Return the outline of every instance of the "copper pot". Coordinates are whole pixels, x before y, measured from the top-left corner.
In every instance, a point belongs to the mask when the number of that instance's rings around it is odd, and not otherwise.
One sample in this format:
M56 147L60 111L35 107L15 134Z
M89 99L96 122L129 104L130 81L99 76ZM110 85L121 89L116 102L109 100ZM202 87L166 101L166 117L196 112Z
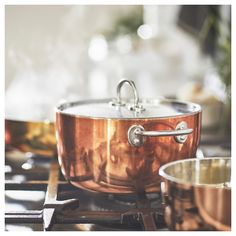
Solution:
M198 159L194 159L182 160L173 162L162 166L159 171L164 180L161 185L162 194L165 205L165 219L167 224L171 230L231 230L231 189L230 185L231 177L231 158L214 158Z
M84 101L63 104L57 107L56 116L56 133L58 144L58 156L60 165L65 178L74 185L78 187L93 191L112 193L132 193L138 191L154 192L159 189L160 178L158 172L160 166L171 161L187 158L194 157L199 143L201 120L201 110L200 106L196 104L179 102L174 100L156 99L145 99L139 100L137 91L134 82L129 80L123 80L118 84L117 91L117 99L113 100L109 99L104 99ZM122 101L120 93L122 87L125 83L129 84L133 90L134 94L134 100Z
M47 120L43 121L22 121L18 120L6 119L5 122L5 143L7 147L11 149L13 148L21 151L25 153L28 152L46 157L53 157L57 154L56 142L55 131L55 127L54 123Z

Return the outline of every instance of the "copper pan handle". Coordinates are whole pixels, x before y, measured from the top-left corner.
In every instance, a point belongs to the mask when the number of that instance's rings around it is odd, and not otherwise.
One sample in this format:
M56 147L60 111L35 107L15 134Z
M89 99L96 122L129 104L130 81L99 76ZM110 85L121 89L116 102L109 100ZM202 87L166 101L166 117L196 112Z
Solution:
M137 147L139 147L143 145L146 137L157 137L170 136L174 136L176 142L179 143L183 143L186 141L187 137L187 135L192 133L193 131L193 129L187 127L187 123L183 121L179 123L178 123L175 130L171 130L151 131L145 131L145 129L140 125L134 125L129 128L128 133L128 140L131 145Z

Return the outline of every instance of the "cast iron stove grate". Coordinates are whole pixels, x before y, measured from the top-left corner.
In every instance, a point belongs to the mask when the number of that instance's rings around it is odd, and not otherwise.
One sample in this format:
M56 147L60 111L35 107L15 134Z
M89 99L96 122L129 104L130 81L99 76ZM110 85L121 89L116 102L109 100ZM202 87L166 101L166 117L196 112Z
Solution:
M74 224L99 225L98 230L146 230L150 231L157 230L166 230L166 227L163 216L163 208L161 204L160 193L147 194L142 192L135 196L127 195L117 195L91 193L74 187L65 181L61 175L57 160L47 160L48 168L42 168L36 166L27 170L20 168L14 168L10 171L6 173L6 177L5 190L45 191L45 199L42 209L18 211L9 211L5 212L5 224L42 224L45 231L54 230L56 225ZM25 176L25 181L15 181L12 177L18 174Z

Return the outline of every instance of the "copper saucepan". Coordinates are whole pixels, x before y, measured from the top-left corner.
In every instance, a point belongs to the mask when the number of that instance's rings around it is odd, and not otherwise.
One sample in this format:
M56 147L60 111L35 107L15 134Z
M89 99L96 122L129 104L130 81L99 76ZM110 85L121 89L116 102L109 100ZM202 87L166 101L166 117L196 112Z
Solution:
M78 187L93 191L112 193L131 193L144 190L148 192L158 191L160 180L158 173L160 165L173 161L186 158L195 157L196 152L200 137L201 117L201 109L199 105L195 104L163 99L139 99L137 91L134 82L129 80L123 80L118 84L117 91L117 99L105 99L81 101L69 103L65 103L56 108L56 133L58 145L58 156L60 165L65 178L74 185ZM132 87L134 95L134 99L127 101L121 100L121 88L126 83Z
M47 120L43 121L23 121L19 120L5 119L5 143L7 147L14 148L21 151L25 153L30 152L33 154L39 155L47 157L51 157L56 156L57 152L56 144L55 129L55 124Z
M201 159L193 158L195 159L179 160L162 166L159 171L164 180L161 184L161 188L164 202L166 206L165 209L165 219L167 224L171 230L224 230L228 231L231 230L231 158L209 158Z

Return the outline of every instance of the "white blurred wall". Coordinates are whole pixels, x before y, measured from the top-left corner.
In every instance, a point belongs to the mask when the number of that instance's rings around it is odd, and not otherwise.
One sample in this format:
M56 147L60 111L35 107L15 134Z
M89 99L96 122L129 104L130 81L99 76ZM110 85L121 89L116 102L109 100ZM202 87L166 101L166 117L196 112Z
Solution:
M154 34L148 39L133 38L128 35L123 36L115 41L109 42L101 35L104 30L111 29L116 19L130 13L134 9L141 6L22 6L6 6L6 115L10 117L17 116L21 119L29 119L33 117L40 119L51 116L53 112L52 107L59 101L66 98L70 100L97 97L107 97L115 96L116 83L124 76L135 81L141 96L150 97L175 95L178 90L189 80L201 80L206 70L206 58L202 55L196 41L177 27L175 23L179 8L178 6L144 6L144 23L152 25Z

